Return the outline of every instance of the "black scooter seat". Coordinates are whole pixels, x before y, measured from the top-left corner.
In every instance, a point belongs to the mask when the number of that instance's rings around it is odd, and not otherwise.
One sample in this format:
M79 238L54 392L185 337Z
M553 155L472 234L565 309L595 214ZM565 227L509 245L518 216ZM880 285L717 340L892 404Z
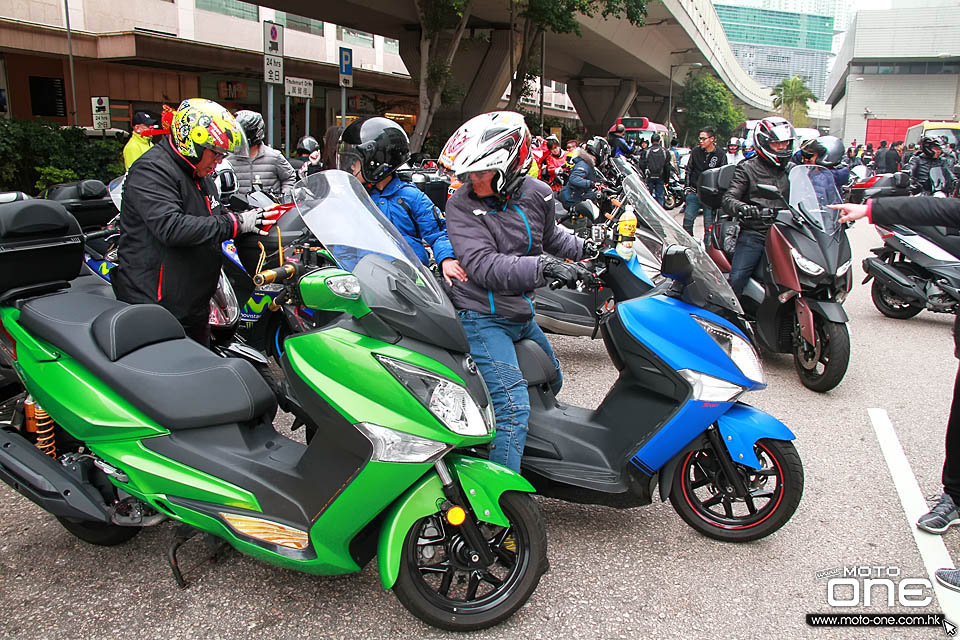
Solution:
M186 429L249 421L276 410L275 396L253 366L245 360L219 357L186 336L180 324L169 311L158 305L129 305L104 296L81 292L64 292L30 300L21 307L20 323L25 329L71 356L133 405L162 426L172 430Z
M523 376L529 386L533 386L551 382L557 377L557 370L552 360L542 348L534 340L527 339L517 342L515 346L519 366Z

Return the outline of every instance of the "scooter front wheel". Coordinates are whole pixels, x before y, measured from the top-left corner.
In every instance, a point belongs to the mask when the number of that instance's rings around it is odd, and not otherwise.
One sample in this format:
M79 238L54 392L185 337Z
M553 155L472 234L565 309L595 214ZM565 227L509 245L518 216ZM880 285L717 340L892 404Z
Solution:
M546 534L542 516L536 504L528 494L506 491L499 502L509 522L508 528L477 523L496 560L490 567L478 567L471 560L472 553L459 528L450 524L439 513L418 520L408 533L404 543L399 574L393 589L401 603L416 616L430 625L453 631L469 631L493 626L509 617L526 602L535 589L546 567Z
M762 466L759 470L735 463L731 463L748 490L745 496L738 497L713 448L697 450L687 453L677 468L670 494L670 501L681 518L697 531L714 539L730 542L747 542L767 536L781 528L793 515L802 496L804 481L802 462L792 442L779 440L761 439L753 447ZM729 455L727 451L721 451L719 455Z
M817 318L815 330L816 336L816 345L811 345L802 338L798 338L797 345L794 351L795 368L803 385L814 391L825 392L835 388L842 380L849 364L850 350L849 332L846 324L834 322Z

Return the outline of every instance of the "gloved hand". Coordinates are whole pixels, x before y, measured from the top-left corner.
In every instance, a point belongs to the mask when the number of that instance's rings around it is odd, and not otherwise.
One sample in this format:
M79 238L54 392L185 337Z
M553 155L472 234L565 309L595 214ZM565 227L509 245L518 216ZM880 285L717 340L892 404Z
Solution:
M557 282L568 287L575 288L578 280L581 278L581 270L576 263L569 263L550 256L544 256L542 260L542 264L541 268L543 276L550 286Z
M761 214L760 212L760 208L754 205L746 204L741 204L737 210L738 215L744 220L753 219L759 219Z
M695 194L698 192L697 191L696 187L690 186L686 186L684 189L684 194L686 195Z
M281 212L265 211L262 209L254 209L237 214L239 225L238 235L248 233L257 233L260 235L267 235L267 230L276 220Z
M583 244L582 251L582 255L583 259L592 259L596 258L599 254L601 247L597 244L590 240L585 240Z

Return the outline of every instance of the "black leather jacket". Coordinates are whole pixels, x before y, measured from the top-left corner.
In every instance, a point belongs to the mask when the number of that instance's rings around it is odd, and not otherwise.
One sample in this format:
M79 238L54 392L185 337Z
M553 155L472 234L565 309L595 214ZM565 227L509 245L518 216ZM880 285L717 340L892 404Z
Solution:
M937 159L929 158L922 154L918 154L911 157L910 161L909 170L911 177L911 181L919 186L924 192L931 192L931 187L929 175L932 168L937 167L941 167L948 182L948 187L951 186L953 177L950 169L949 164L943 156Z
M755 155L737 165L729 187L723 196L722 205L725 212L736 218L740 218L738 209L744 204L751 204L761 208L781 209L785 206L781 200L772 197L759 190L757 185L764 184L776 186L785 200L789 200L789 190L788 169L782 169L771 164L759 156ZM750 218L741 220L741 228L766 234L773 221Z

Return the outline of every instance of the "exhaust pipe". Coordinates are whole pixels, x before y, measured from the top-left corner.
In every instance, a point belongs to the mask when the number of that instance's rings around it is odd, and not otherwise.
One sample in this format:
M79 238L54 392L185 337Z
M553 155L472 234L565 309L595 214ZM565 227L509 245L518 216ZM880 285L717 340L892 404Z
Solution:
M25 438L16 433L0 430L0 478L19 493L53 515L105 523L112 521L102 497L93 485L70 473L66 467L43 453Z
M869 257L863 260L863 269L869 276L873 276L878 282L908 302L914 302L925 306L927 301L924 293L914 281L910 279L893 267L877 258Z

